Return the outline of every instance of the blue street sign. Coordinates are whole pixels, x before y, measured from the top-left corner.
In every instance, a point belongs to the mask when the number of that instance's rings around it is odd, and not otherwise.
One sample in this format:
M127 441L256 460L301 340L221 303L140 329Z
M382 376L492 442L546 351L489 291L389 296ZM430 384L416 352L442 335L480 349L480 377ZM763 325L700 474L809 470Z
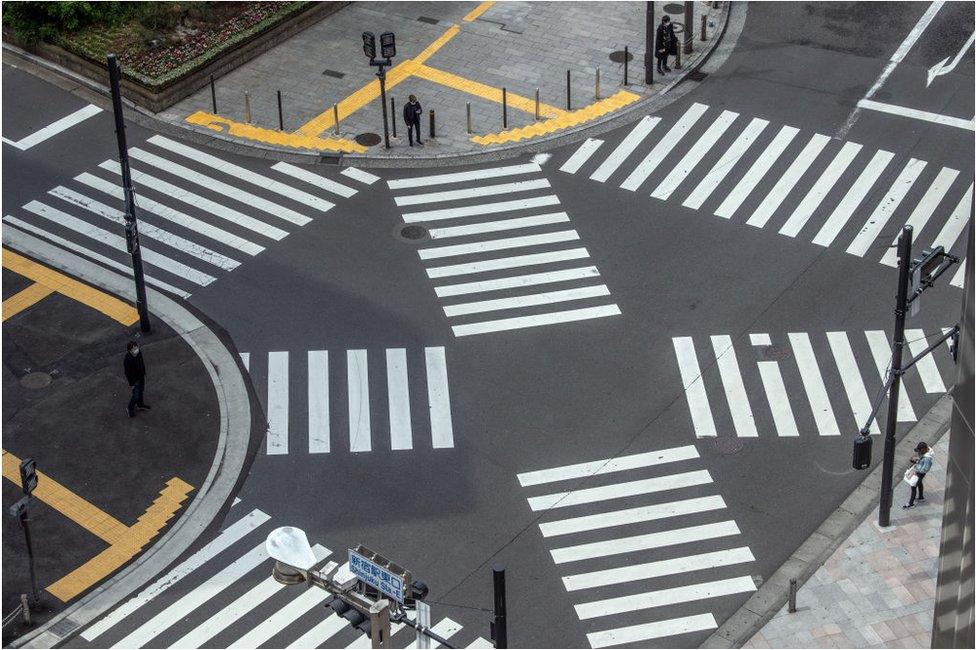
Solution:
M353 550L349 548L349 569L357 578L398 602L403 603L405 599L406 584L403 576L379 565Z

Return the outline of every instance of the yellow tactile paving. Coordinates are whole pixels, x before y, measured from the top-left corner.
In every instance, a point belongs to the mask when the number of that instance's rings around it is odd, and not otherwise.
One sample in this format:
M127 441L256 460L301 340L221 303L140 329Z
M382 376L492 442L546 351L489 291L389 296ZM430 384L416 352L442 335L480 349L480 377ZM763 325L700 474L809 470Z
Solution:
M203 111L198 111L185 118L186 122L208 128L220 132L225 132L233 136L256 141L299 149L303 148L318 151L334 151L350 153L362 153L366 151L365 147L351 140L335 138L321 138L314 135L304 135L297 132L289 133L255 126L250 124L239 122Z
M472 137L471 141L484 145L488 145L519 141L548 134L592 120L640 99L639 95L622 90L609 97L598 101L576 111L566 112L559 116L545 121L496 133Z
M495 3L494 0L486 0L480 4L463 18L463 21L467 22L471 22L475 20L490 8Z
M35 282L11 297L3 301L2 308L2 320L4 321L42 300L53 292L51 288Z
M502 103L502 89L481 83L454 74L425 65L419 65L415 73L417 77L498 103ZM534 98L530 99L507 91L507 102L509 106L515 109L534 114L535 108ZM540 117L553 118L566 114L565 110L540 102Z
M2 266L32 280L41 285L84 304L127 326L138 321L138 313L133 307L116 298L32 261L4 247L2 254ZM4 306L4 320L7 316L5 301Z

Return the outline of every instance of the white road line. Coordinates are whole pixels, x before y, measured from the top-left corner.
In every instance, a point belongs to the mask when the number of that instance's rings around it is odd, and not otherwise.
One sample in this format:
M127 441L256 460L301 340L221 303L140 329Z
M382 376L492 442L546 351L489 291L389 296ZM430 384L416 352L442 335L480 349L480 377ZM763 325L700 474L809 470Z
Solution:
M584 620L621 613L637 611L681 603L685 603L731 595L756 591L756 584L750 576L741 576L733 578L693 584L578 604L575 607L578 617Z
M406 350L402 348L386 349L387 381L391 450L413 449L410 409L409 386L407 367Z
M956 271L951 279L950 284L957 287L962 288L964 287L964 278L966 277L967 261L964 257L960 262Z
M601 183L606 181L620 166L629 155L640 145L655 126L659 123L661 118L649 116L645 116L633 128L595 171L589 178Z
M708 496L633 508L542 523L538 526L544 537L551 537L651 521L722 509L727 506L721 496Z
M664 620L613 629L595 633L588 633L587 638L592 648L601 648L644 641L694 632L713 629L718 627L712 614L708 613Z
M848 247L846 252L862 257L876 239L911 188L926 165L925 161L911 159L906 165L885 196L879 203L865 224Z
M173 569L117 608L81 632L81 636L88 641L92 641L105 633L144 605L148 603L198 568L269 520L270 516L259 510L253 510L223 530L218 536Z
M809 338L808 333L790 333L789 338L804 388L816 422L819 435L824 436L830 436L841 435L830 403L825 383Z
M316 589L307 590L274 613L264 618L243 636L232 643L227 647L250 649L258 648L269 640L275 635L293 623L300 617L317 606L331 595L326 589Z
M770 335L767 333L750 333L750 343L754 346L768 346L772 345Z
M816 210L820 205L862 148L862 145L852 142L845 142L841 149L828 165L824 171L780 229L778 233L794 238L802 229Z
M494 647L491 642L481 637L479 637L465 648L475 648L486 649Z
M22 230L29 232L69 250L73 251L123 273L125 275L132 276L133 272L131 267L111 259L49 232L7 214L3 220L12 232L18 232L16 226ZM145 274L145 279L147 283L184 298L189 298L191 294L174 286L160 280L149 274Z
M275 193L324 213L330 210L335 204L311 194L252 171L176 141L157 135L148 138L148 142L166 150L183 156L197 163L207 166L241 180L248 182L265 190ZM279 206L279 210L284 209Z
M435 287L435 294L441 298L504 289L531 286L587 278L599 277L599 270L594 266L515 276L493 280L465 283Z
M652 197L666 201L694 169L736 119L739 114L731 111L725 110L709 127L699 139L686 153L668 175L651 194Z
M351 642L344 647L348 650L356 649L363 650L368 650L372 648L371 638L364 634L360 634ZM390 640L401 630L406 627L405 623L391 623L390 632Z
M139 225L139 234L160 242L196 258L228 271L232 270L241 264L240 263L211 249L164 230L142 220ZM58 186L48 191L48 193L69 203L86 209L119 225L125 225L125 216L122 211L99 202L63 186Z
M723 386L737 436L742 437L758 437L753 414L748 398L730 336L725 335L711 336L711 342L716 358Z
M433 448L454 448L454 443L449 388L445 351L445 347L425 347L427 381L432 443Z
M180 598L144 623L114 645L113 648L141 648L149 644L160 634L189 615L232 585L250 571L264 563L269 558L264 539L257 546L209 578L199 586Z
M529 266L554 263L570 260L589 258L588 251L584 248L572 249L502 258L438 267L427 268L426 272L430 278L446 277Z
M566 161L559 170L571 174L575 174L580 168L604 142L600 139L588 138L577 149Z
M691 337L674 337L672 340L676 355L682 382L697 437L716 437L717 433L698 360L693 341Z
M884 331L878 330L871 330L864 332L882 382L884 381L891 362L891 344ZM906 386L902 383L897 408L897 422L913 422L917 420L908 395Z
M801 178L831 139L827 136L820 134L815 134L794 161L769 192L746 223L755 227L763 228L789 194L797 187Z
M387 183L391 190L397 190L451 183L471 181L482 181L487 179L541 172L541 167L535 163L523 164L476 170L472 171L391 180Z
M469 314L519 308L531 306L552 304L595 297L609 296L611 291L604 285L583 287L542 293L451 305L443 307L446 316L451 317Z
M766 119L754 118L741 133L683 203L681 205L694 209L699 209L756 140L769 123Z
M919 374L926 392L942 394L947 391L933 356L936 350L920 359L916 364ZM916 356L924 351L929 346L922 329L910 329L905 331L905 335L912 357Z
M371 434L367 350L347 350L347 374L348 396L349 430L349 443L351 452L366 452L371 451Z
M409 195L403 195L393 198L397 206L405 206L476 198L536 190L550 187L549 181L545 178L492 185L483 185L464 189Z
M540 314L452 326L453 333L457 337L549 325L608 317L621 314L620 309L616 304Z
M660 140L622 183L620 187L627 190L636 191L640 186L661 163L682 138L708 109L706 105L694 103Z
M68 229L95 240L122 252L126 252L126 246L124 238L99 228L64 212L51 207L37 201L32 201L26 204L23 208ZM213 282L216 278L156 252L142 245L140 247L144 261L200 286L206 286Z
M590 488L548 494L527 499L531 510L536 511L565 507L677 489L707 484L713 482L707 470L695 470L668 475Z
M210 177L146 151L134 146L130 151L130 157L155 167L175 176L242 203L299 226L303 226L310 222L310 218L295 211L251 193Z
M715 212L716 215L727 219L731 218L786 149L800 129L789 126L784 126L755 161L733 190L729 193Z
M972 183L940 231L936 236L933 242L933 246L943 246L948 253L950 251L962 232L968 222L973 198L974 186Z
M799 436L797 425L778 363L774 361L761 361L757 363L761 379L777 432L777 436Z
M356 194L358 190L311 172L303 168L283 162L279 162L271 166L272 169L309 183L316 187L343 197L348 198Z
M907 107L865 99L858 102L858 107L917 120L924 121L956 128L972 131L976 130L973 118L968 119L949 116Z
M239 355L242 361L242 363L246 371L250 372L249 364L250 364L250 352L240 352Z
M432 240L510 230L520 229L570 221L568 215L564 212L557 212L548 214L495 221L450 227L438 228L433 228L428 231Z
M288 454L289 396L289 360L287 351L268 352L268 417L269 425L267 434L266 453L270 455Z
M698 458L699 454L693 445L678 447L570 465L521 473L516 476L522 488L546 483L580 478L654 466Z
M329 375L328 350L309 350L307 354L308 376L308 448L309 454L320 453L329 453L331 448Z
M368 185L371 185L380 179L380 177L354 167L348 167L340 172L340 174Z
M275 240L279 240L287 236L287 232L178 187L136 170L131 170L132 177L135 182L155 190L177 200ZM239 250L254 256L265 249L263 247L141 195L136 195L136 203L138 208L152 213ZM124 194L119 185L110 183L87 173L83 173L74 179L109 194L120 201L124 201ZM121 174L118 163L107 161L100 164L101 168Z
M574 591L638 581L673 575L750 562L756 560L748 547L738 547L730 549L633 565L566 576L562 578L567 591Z
M287 648L299 648L303 649L312 648L317 648L323 644L341 631L349 628L349 621L336 615L337 614L331 613L307 632L287 646Z
M463 627L458 623L449 618L445 617L431 628L433 632L446 639L450 639L455 634ZM417 647L417 642L416 639L406 646L406 650L411 650Z
M432 221L490 214L494 214L559 204L559 200L556 195L547 196L468 206L408 213L404 213L402 217L405 223Z
M434 259L459 255L463 255L533 246L579 240L579 236L575 229L555 232L483 241L471 243L421 249L417 251L422 260Z
M829 246L848 222L894 156L890 151L878 150L839 203L813 239L813 243L823 246Z
M3 138L5 142L23 151L29 149L99 113L102 109L92 104L88 104L74 112L26 136L18 141L13 141Z
M664 531L577 545L549 550L555 563L559 564L653 549L664 547L702 541L741 534L734 520L727 520L720 522Z
M905 224L913 227L912 237L913 243L927 223L944 198L959 174L959 170L943 167L918 203ZM897 236L881 258L881 263L892 267L897 267Z
M827 338L855 419L858 429L863 426L871 410L871 404L846 332L827 332ZM870 432L874 434L880 434L879 426L875 417L870 424Z

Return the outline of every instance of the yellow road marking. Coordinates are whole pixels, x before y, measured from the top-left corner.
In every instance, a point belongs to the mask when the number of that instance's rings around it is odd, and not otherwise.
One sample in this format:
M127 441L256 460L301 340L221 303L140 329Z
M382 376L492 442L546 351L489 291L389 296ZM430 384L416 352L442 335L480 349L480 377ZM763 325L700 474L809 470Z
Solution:
M419 65L414 76L498 103L502 103L502 89L478 82L441 70L425 65ZM535 106L534 99L526 98L511 92L507 92L507 102L510 107L526 112L534 114ZM552 118L566 114L566 111L544 103L540 103L540 116Z
M337 151L351 153L362 153L366 151L365 147L351 140L335 138L320 138L314 134L308 135L297 132L289 133L255 126L250 124L239 122L203 111L198 111L185 118L186 122L208 128L220 132L225 132L231 135L261 142L294 148L301 148L319 151Z
M4 247L2 254L2 266L30 279L41 285L84 304L127 326L132 324L138 320L138 313L133 307L116 298L30 260ZM6 303L4 303L4 320L6 317Z
M4 321L42 300L53 292L51 288L35 282L6 300L2 302L2 320Z
M491 7L495 3L494 0L488 0L481 3L474 9L465 16L464 15L463 21L467 22L471 22L475 20Z

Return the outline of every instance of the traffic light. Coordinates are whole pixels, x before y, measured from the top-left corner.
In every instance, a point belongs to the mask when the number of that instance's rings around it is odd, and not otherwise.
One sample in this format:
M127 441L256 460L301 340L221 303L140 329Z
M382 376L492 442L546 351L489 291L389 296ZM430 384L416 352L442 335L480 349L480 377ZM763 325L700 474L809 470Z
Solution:
M371 60L376 59L376 48L375 37L372 32L364 32L362 33L364 55Z
M348 621L351 626L363 632L366 636L370 636L371 630L370 619L368 613L364 613L343 598L336 596L331 596L326 605L331 608L336 615Z
M36 463L32 458L26 458L20 464L20 473L22 489L24 494L29 496L37 486Z
M388 59L395 57L396 55L395 35L391 32L387 32L380 35L381 53L381 57Z

